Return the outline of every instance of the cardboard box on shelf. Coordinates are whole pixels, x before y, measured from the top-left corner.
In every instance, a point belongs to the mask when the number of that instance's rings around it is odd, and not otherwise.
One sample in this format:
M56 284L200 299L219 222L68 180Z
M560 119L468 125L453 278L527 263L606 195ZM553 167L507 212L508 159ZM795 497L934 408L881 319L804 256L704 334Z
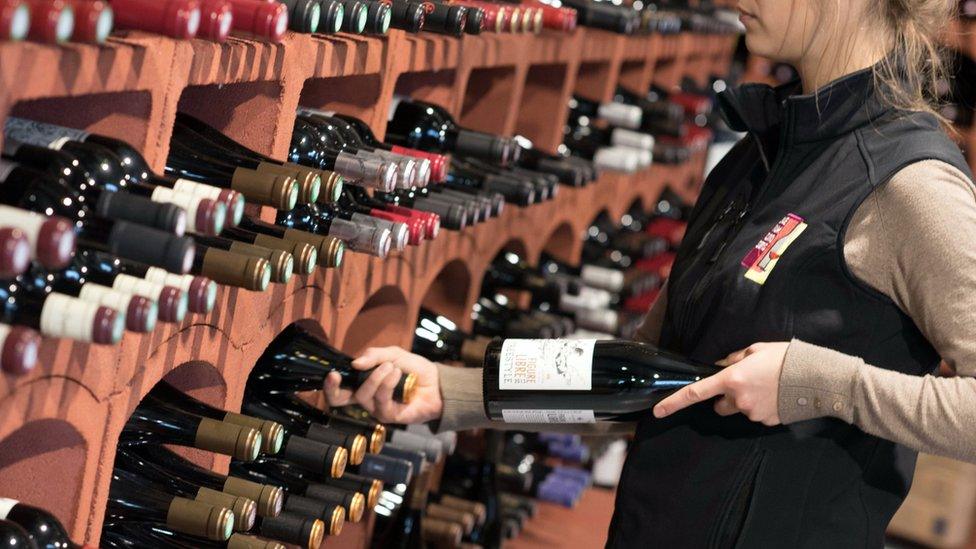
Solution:
M964 547L971 538L976 510L976 465L947 458L920 454L911 491L889 526L889 534L938 549L952 549Z

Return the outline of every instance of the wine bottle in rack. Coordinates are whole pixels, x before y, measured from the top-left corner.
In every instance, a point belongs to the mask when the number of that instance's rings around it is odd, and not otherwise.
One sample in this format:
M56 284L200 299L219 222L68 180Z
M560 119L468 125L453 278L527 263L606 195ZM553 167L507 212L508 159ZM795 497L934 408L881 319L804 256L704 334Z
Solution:
M467 209L462 205L457 203L437 201L426 197L415 190L409 191L399 191L395 193L374 193L374 199L396 208L413 209L437 215L441 226L450 230L463 230L468 224Z
M107 549L129 549L134 546L143 547L191 547L201 549L288 549L282 543L236 532L232 534L226 541L212 540L198 536L189 535L160 523L146 523L115 522L104 524L100 544Z
M400 175L397 163L376 157L360 157L337 148L311 124L300 118L296 118L289 156L291 162L319 169L334 171L352 183L384 191L389 191L395 188Z
M351 186L343 189L343 195L338 202L339 206L361 215L370 216L396 223L402 223L407 228L408 241L409 245L419 245L423 240L428 239L432 231L435 236L439 226L439 218L433 218L433 230L430 226L430 219L426 216L405 214L388 209L386 205L365 193L365 189Z
M417 325L414 331L412 351L436 362L461 362L468 366L481 366L485 350L490 339L483 337L476 337L461 331L455 323L442 315L438 315L429 310L421 308Z
M290 280L295 268L295 258L288 252L248 244L222 237L211 237L200 235L194 235L193 238L196 245L201 249L213 248L225 251L240 256L247 256L264 259L271 266L271 282L278 283L286 283Z
M321 23L322 7L316 0L278 0L287 7L289 25L289 29L301 33L313 33L317 32Z
M31 371L36 366L41 338L37 332L28 328L0 323L0 372L14 376L23 375Z
M28 38L33 41L52 44L58 44L67 42L73 34L75 23L73 8L63 0L27 0L31 13Z
M289 254L293 259L293 269L295 273L302 275L308 275L314 272L318 262L318 252L317 248L308 243L288 240L258 233L237 227L231 227L222 232L221 237L237 243L252 245L261 248L280 251Z
M257 503L250 498L233 495L207 487L199 486L191 481L177 476L165 474L134 454L130 453L123 447L116 451L115 470L126 475L132 479L147 485L154 485L163 490L177 496L218 507L222 507L232 511L234 519L233 530L245 533L253 527L257 516Z
M273 270L270 262L266 258L232 252L215 247L208 246L197 240L196 244L197 252L189 272L195 275L202 276L212 279L217 283L259 292L266 290L272 279Z
M320 21L318 31L321 34L334 34L340 32L345 16L345 8L339 0L326 0L318 2L321 6L320 13Z
M112 31L114 23L114 13L112 9L106 2L99 0L92 1L74 0L67 0L74 11L75 24L72 35L71 41L75 42L103 44Z
M0 38L4 41L16 42L24 40L27 36L30 30L31 20L31 12L27 3L19 0L7 0L4 5L4 15L2 24L0 24Z
M364 494L356 491L349 491L319 482L312 476L298 468L289 467L287 462L271 459L263 459L250 463L232 462L231 469L232 473L259 483L276 485L286 487L287 493L283 508L285 512L314 516L329 524L342 524L336 516L347 517L350 522L357 523L361 521L365 511L366 499Z
M289 19L287 6L276 1L270 2L259 0L229 0L233 15L233 29L247 33L254 37L274 43L280 43L288 29Z
M302 230L294 229L264 222L256 218L244 217L241 223L241 228L260 235L264 235L288 241L304 243L315 247L319 265L328 268L341 266L346 244L340 239L332 236L315 234Z
M322 208L317 205L304 205L287 212L279 211L276 221L278 225L291 229L298 230L320 235L328 235L341 239L349 249L381 258L385 258L389 253L392 243L392 234L388 228L372 226L339 217L332 209Z
M153 474L173 476L187 480L197 485L237 496L249 498L257 503L256 515L264 517L276 516L281 513L284 497L284 490L277 486L255 483L238 477L222 475L199 466L163 446L154 444L139 444L124 447L123 451L136 457L155 469Z
M280 541L286 544L296 545L305 549L316 549L320 547L325 536L330 530L323 520L316 518L287 512L283 513L275 517L264 517L258 519L255 531L263 537ZM341 523L336 519L337 526L336 531L341 530Z
M416 34L424 30L427 18L423 3L406 0L399 0L390 3L391 9L391 27L395 29L400 29L412 34Z
M0 523L8 523L6 530L11 539L19 539L25 532L31 543L23 547L78 549L83 549L71 540L64 527L54 515L44 509L26 504L14 499L0 497ZM19 532L10 526L11 523L19 527Z
M114 309L63 294L37 292L29 284L18 279L0 286L0 322L11 325L33 329L48 337L65 338L100 344L115 344L121 339L125 326L125 317Z
M17 524L11 521L5 520L0 520L0 543L3 547L13 549L32 549L37 546L30 540L29 536L25 530Z
M355 390L369 377L371 370L357 370L351 366L352 358L337 351L307 329L295 323L284 329L270 344L255 366L249 382L249 387L256 391L285 392L320 390L323 386L325 378L330 372L337 372L341 377L342 386ZM410 402L416 388L416 374L405 372L394 391L394 399L400 402Z
M233 511L227 508L177 496L137 475L115 468L113 472L105 516L105 522L145 522L162 523L184 533L219 541L226 541L234 531L235 521Z
M645 413L666 394L717 372L717 367L694 362L643 343L616 340L612 341L528 340L511 339L493 341L486 351L484 376L485 408L490 418L513 423L585 423L600 420L629 420Z
M199 2L192 0L109 0L115 12L115 21L117 29L140 30L155 33L178 39L192 39L198 34L202 17Z
M261 450L263 438L259 430L224 421L201 416L172 405L150 394L135 409L120 435L120 445L136 445L149 443L187 446L231 456L246 460L254 460Z

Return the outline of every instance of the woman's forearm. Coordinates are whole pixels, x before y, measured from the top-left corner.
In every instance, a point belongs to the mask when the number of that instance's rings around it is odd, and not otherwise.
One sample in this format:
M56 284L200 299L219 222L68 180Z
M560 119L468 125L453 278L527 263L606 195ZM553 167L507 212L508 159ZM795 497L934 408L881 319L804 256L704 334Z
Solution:
M436 426L436 431L463 430L482 428L505 430L565 432L594 435L620 435L629 434L634 431L634 423L611 423L607 422L591 424L508 424L489 420L485 412L483 399L482 368L466 368L438 365L443 406L442 417Z
M854 424L866 432L904 445L919 451L976 462L976 439L973 435L973 427L976 423L976 378L960 377L912 376L865 364L861 359L794 339L787 353L780 381L779 414L784 424L820 417L835 417Z

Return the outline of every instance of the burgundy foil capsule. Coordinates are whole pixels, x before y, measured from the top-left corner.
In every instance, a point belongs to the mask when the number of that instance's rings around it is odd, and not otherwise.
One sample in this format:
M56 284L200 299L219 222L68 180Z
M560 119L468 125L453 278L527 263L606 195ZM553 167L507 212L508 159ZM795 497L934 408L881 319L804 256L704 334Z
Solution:
M198 34L198 38L203 38L218 42L224 42L228 37L233 26L233 13L230 3L226 0L201 0L200 4L201 14L201 22Z
M200 276L194 276L188 291L188 307L191 312L205 314L211 312L215 304L217 291L217 284L212 280L208 278Z
M26 235L22 230L14 227L2 227L0 231L0 278L12 278L22 273L29 267L31 254L30 245Z
M0 40L15 41L20 41L27 37L30 27L31 16L29 7L24 0L0 0Z
M276 43L281 41L288 27L288 17L287 6L278 2L271 2L260 0L230 0L233 16L233 28L242 31L261 37Z
M188 306L188 299L186 293L178 288L166 285L160 293L158 303L158 316L160 321L171 323L177 323L182 322L186 315Z
M59 43L67 41L71 37L74 26L74 13L71 7L62 0L28 0L28 5L31 11L31 23L28 35L31 40L46 43Z
M145 297L139 296L132 296L129 301L126 313L126 329L133 332L146 333L153 331L156 325L158 318L158 308L156 302Z
M104 0L68 0L69 5L73 8L75 23L72 41L77 42L96 43L100 44L104 42L112 31L114 23L114 13L112 9Z
M115 344L119 342L122 336L125 324L124 317L115 310L109 307L102 306L98 308L94 316L91 335L93 343L102 344Z
M115 12L116 24L118 28L148 31L180 39L189 39L195 37L201 24L201 14L198 0L110 0Z
M23 327L0 324L0 369L5 373L13 375L23 375L32 370L36 364L41 340L41 336L36 331Z

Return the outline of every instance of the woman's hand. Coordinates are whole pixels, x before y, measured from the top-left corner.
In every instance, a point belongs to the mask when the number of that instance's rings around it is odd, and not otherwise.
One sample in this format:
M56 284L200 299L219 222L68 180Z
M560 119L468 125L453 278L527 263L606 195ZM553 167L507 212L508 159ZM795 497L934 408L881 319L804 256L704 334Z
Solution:
M335 407L346 405L354 400L381 422L407 424L426 422L441 417L443 406L439 384L439 376L436 365L425 358L398 347L369 348L359 357L352 362L353 367L360 370L376 369L354 394L349 390L340 388L340 375L334 371L327 376L323 390L329 405ZM405 372L417 374L417 384L412 401L407 405L393 400L393 391Z
M789 342L757 343L731 354L715 364L726 368L719 373L683 388L658 403L653 410L655 417L662 418L689 406L720 395L714 406L716 413L726 417L740 412L751 420L769 426L779 425L778 406L779 380Z

